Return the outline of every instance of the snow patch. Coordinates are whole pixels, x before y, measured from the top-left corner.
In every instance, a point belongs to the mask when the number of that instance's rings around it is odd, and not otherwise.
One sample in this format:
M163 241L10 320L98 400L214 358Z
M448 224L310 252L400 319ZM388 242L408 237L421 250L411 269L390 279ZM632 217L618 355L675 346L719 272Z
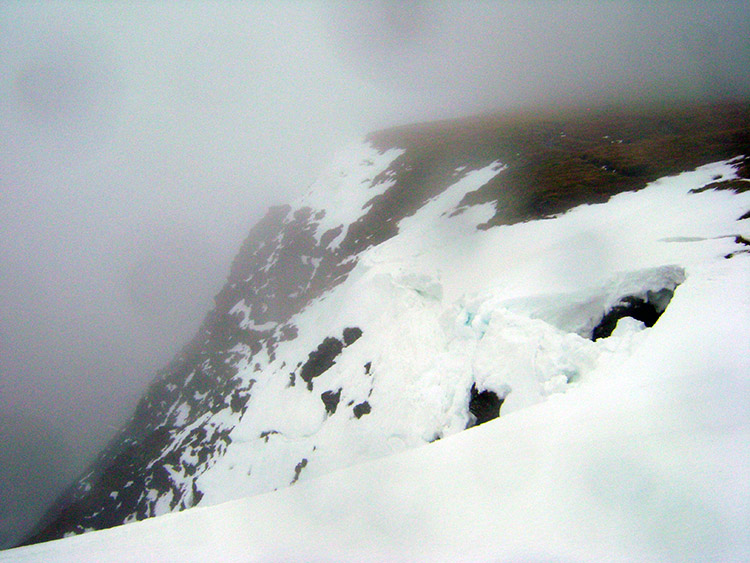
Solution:
M355 222L363 213L369 201L378 195L382 194L395 184L395 179L381 176L398 157L404 153L403 149L394 148L381 152L367 141L354 145L336 154L331 165L322 172L306 194L294 204L292 214L297 210L307 208L324 212L321 218L315 215L317 223L315 238L319 244L324 233L341 226L341 233L330 242L329 248L336 248L344 238L349 225ZM373 182L379 178L378 183Z

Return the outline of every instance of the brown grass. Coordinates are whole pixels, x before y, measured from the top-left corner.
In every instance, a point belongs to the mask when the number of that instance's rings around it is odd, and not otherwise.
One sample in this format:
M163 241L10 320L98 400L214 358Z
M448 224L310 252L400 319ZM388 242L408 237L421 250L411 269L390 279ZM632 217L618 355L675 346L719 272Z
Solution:
M489 116L394 128L373 134L369 138L379 147L399 146L407 149L409 165L396 171L399 184L428 193L434 191L422 184L431 180L443 187L448 179L448 171L459 165L479 167L497 159L510 167L476 192L468 193L461 205L495 202L496 214L483 228L544 217L563 212L578 204L603 202L616 193L639 189L659 177L694 168L708 162L750 153L750 103L726 103L721 104L673 106L661 104L623 107L572 108ZM403 194L386 207L393 207L400 200L418 203ZM412 177L416 170L420 171L419 183Z

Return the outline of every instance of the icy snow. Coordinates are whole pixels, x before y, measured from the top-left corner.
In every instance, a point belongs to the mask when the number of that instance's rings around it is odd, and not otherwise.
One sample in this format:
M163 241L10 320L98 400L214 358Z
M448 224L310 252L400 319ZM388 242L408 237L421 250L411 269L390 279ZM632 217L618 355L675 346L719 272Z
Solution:
M413 216L400 221L398 236L365 252L347 280L294 318L300 337L278 345L276 359L244 375L257 379L246 415L233 432L226 452L197 482L205 497L201 507L104 531L0 553L0 561L188 561L211 560L242 561L750 561L749 378L750 256L723 257L738 248L733 236L750 237L748 221L736 221L750 206L750 195L721 191L689 192L714 180L735 175L729 161L656 181L640 192L620 194L604 204L582 206L556 218L478 231L493 209L482 206L449 216L463 196L503 171L499 163L467 174ZM611 337L594 342L584 337L603 313L625 295L641 295L664 288L675 291L669 306L653 329L629 318L621 319ZM300 382L289 388L289 374L327 336L340 337L347 326L361 327L363 336L345 349L330 369L315 379L312 393ZM506 397L499 419L466 431L468 391L472 383ZM345 204L328 207L318 234L361 211L366 201L360 193ZM351 179L360 188L398 155L375 155L365 150L373 170ZM343 388L336 414L326 415L320 393ZM350 406L368 400L371 413L355 419ZM308 460L295 487L288 487L302 458ZM244 495L256 495L208 507Z

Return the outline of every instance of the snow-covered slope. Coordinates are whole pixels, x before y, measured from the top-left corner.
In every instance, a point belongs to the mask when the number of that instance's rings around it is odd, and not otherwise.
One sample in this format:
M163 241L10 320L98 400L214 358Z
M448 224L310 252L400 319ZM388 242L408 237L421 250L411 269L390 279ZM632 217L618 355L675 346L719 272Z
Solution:
M196 481L208 504L279 488L366 459L394 453L462 431L473 419L470 411L471 389L493 392L503 403L503 415L537 403L623 363L645 337L642 323L627 318L608 339L590 340L595 325L624 298L666 294L666 302L684 278L710 260L738 250L736 220L750 204L750 197L729 196L721 192L688 193L720 176L727 180L734 171L724 162L673 178L664 179L640 193L618 195L607 205L580 207L557 219L480 232L475 226L487 218L480 208L448 218L467 189L475 189L503 168L493 165L467 175L413 216L400 222L398 236L363 253L347 280L293 317L298 338L278 346L274 357L250 373L255 381L249 409L230 435L232 441L221 458ZM645 232L626 228L634 216L650 225Z
M747 412L744 403L750 359L747 345L750 193L742 134L725 122L661 136L646 122L637 133L621 124L625 140L602 134L619 123L615 117L600 122L529 124L522 134L497 125L482 130L456 125L379 134L346 151L298 203L273 210L250 234L201 332L152 387L126 429L53 513L35 539L43 540L199 505L204 507L248 496L243 500L100 533L3 553L0 558L94 558L105 549L108 559L196 559L218 553L230 559L508 559L528 558L666 560L694 559L739 560L749 547L741 532L748 522ZM560 173L553 183L542 161ZM519 170L537 180L518 184ZM678 168L686 171L654 179Z
M747 220L737 221L750 207L750 193L714 190L690 193L710 182L734 176L731 162L720 162L650 184L645 190L615 196L606 204L579 207L557 218L479 233L474 227L482 213L445 218L456 198L442 196L399 225L401 236L366 253L344 283L297 315L295 325L306 338L282 348L260 373L272 373L304 359L303 352L325 335L341 333L354 318L363 334L343 347L328 371L294 384L257 376L254 392L258 415L250 408L232 434L232 445L197 482L211 503L280 486L298 478L307 482L280 491L0 554L0 560L37 561L199 561L203 560L260 561L746 561L750 557L749 426L750 356L747 337L750 318L750 256L736 237L749 235ZM624 295L653 295L664 289L675 292L658 323L649 328L631 318L621 319L611 337L587 340L593 322ZM470 385L504 395L503 417L466 432ZM335 472L330 470L361 460L396 452L444 436L441 442ZM502 169L495 165L458 181L469 187ZM320 395L335 389L336 411L327 413ZM433 229L444 229L452 234L437 244ZM356 406L366 402L371 409L357 417ZM636 217L643 229L628 228ZM271 425L276 433L259 437ZM294 458L308 461L292 468Z

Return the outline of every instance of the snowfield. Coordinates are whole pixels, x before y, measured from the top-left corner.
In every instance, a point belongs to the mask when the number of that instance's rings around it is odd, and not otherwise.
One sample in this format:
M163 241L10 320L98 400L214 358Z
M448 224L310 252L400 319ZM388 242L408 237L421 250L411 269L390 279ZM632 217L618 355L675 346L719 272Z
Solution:
M621 193L603 204L579 206L555 218L477 230L495 211L489 204L456 211L462 197L506 170L501 162L470 172L456 170L456 183L398 225L398 235L364 252L347 279L293 318L298 337L280 344L274 357L254 358L246 376L255 379L250 407L231 433L231 445L196 482L204 495L199 507L81 536L0 552L0 561L638 561L750 561L750 329L750 226L750 194L723 190L691 192L711 182L737 177L731 160L659 180L636 192ZM332 204L314 190L297 204L322 210L318 239L329 229L353 224L372 196L390 186L386 177L369 193L373 181L401 152L378 154L365 146L354 171L328 174L342 185ZM630 317L621 318L609 335L591 338L599 321L627 297L651 302L661 315L652 327ZM328 370L290 386L288 373L332 335L342 340L340 353ZM499 418L464 431L474 422L468 408L472 386L503 399Z

